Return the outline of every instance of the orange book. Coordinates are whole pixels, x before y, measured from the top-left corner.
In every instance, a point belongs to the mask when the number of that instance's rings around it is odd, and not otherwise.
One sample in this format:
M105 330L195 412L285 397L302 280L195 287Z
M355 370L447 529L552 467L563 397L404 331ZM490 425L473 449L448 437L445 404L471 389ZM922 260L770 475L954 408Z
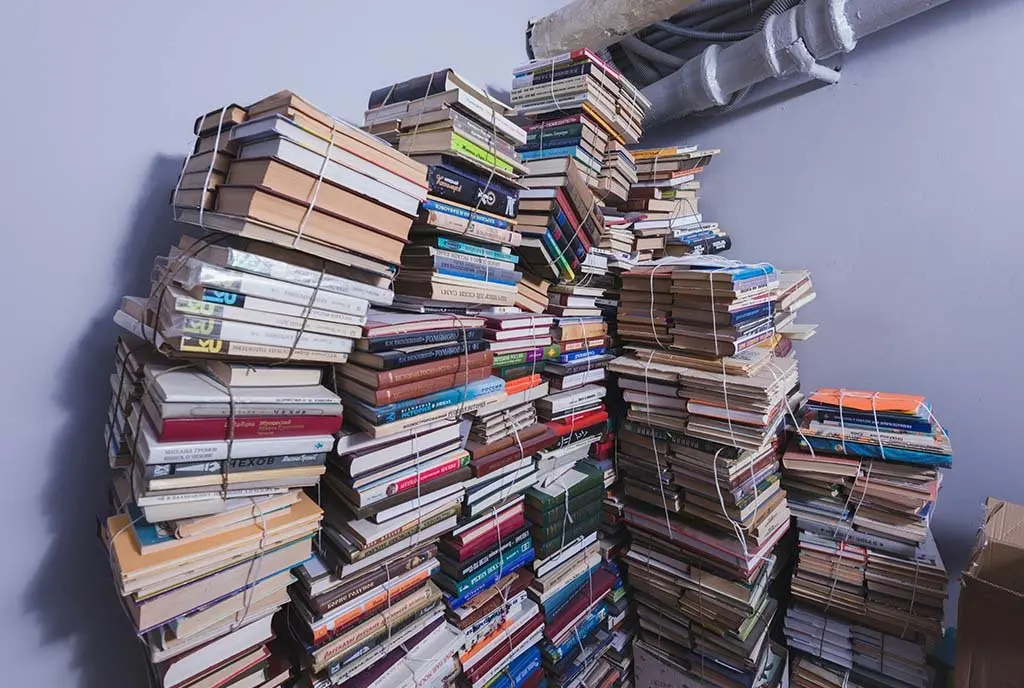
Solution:
M842 408L846 410L865 412L896 413L914 415L920 413L922 408L926 408L926 401L924 396L894 393L888 393L828 388L818 390L811 395L810 401L839 407L841 402Z
M506 382L505 387L505 394L511 395L531 389L537 386L541 383L541 378L540 374L534 374Z

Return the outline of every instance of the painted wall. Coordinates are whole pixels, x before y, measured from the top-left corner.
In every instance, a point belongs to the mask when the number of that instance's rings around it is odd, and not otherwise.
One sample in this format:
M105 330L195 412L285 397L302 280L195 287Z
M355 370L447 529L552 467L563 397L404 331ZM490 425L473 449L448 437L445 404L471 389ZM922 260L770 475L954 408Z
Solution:
M1024 149L1024 92L1009 85L1019 82L1019 36L1024 27L1024 5L1005 0L955 1L866 39L845 59L840 84L720 119L692 118L650 134L650 143L689 142L724 150L704 175L700 210L734 236L733 257L811 270L818 297L800 319L821 324L816 337L798 346L801 376L806 389L822 386L925 394L933 403L935 415L951 432L955 453L954 468L946 475L932 527L948 569L956 577L969 553L987 495L1024 502L1024 467L1015 431L1019 426L1019 396L1024 377L1018 359L1024 327L1019 317L1024 290L1019 261L1024 245L1024 221L1019 210L1022 177L1017 162Z
M311 2L123 2L100 0L93 2L6 2L0 26L0 82L5 87L0 128L6 134L0 185L5 333L2 358L3 490L0 509L3 554L0 569L0 685L143 687L142 654L119 607L103 549L96 536L96 516L103 508L107 480L102 432L108 399L115 329L109 319L122 294L145 293L153 257L167 248L174 234L168 199L190 139L193 117L230 101L248 103L283 88L292 89L334 114L359 122L371 88L453 64L475 83L508 86L511 68L523 58L525 21L560 6L560 0L523 0L513 3L473 0L358 2L354 0Z

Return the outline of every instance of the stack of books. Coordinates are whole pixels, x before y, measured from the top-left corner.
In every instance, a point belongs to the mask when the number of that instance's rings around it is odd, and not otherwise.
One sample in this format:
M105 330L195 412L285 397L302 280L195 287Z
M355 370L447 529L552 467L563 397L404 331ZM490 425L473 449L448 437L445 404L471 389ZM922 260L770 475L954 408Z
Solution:
M616 204L625 202L628 197L630 188L638 181L636 162L632 152L618 141L612 140L606 147L601 171L596 184L592 185L592 189L606 204Z
M611 643L611 634L608 629L609 607L605 600L613 588L622 586L617 574L604 563L597 540L597 530L601 521L604 491L604 473L584 462L578 462L574 466L547 473L545 479L526 493L526 515L531 524L537 559L534 565L535 581L528 592L542 610L544 622L543 662L551 685L578 685Z
M119 471L111 487L115 513L100 528L128 614L145 641L157 684L190 688L207 685L272 688L291 678L290 664L271 638L288 636L270 620L289 599L293 568L310 558L323 511L310 496L318 485L342 419L342 404L322 366L346 362L371 307L392 304L391 282L421 200L427 196L426 168L374 137L327 114L290 92L280 92L245 107L230 105L200 117L193 126L197 138L170 199L177 219L207 232L200 239L186 235L156 264L148 297L125 297L114 320L130 333L120 338L106 435L110 465Z
M716 149L700 150L694 145L678 147L641 150L632 152L637 162L638 182L631 187L627 201L618 207L632 220L632 229L636 237L636 249L641 259L659 258L664 255L679 256L721 253L731 248L731 238L714 223L704 222L698 206L699 174L720 151Z
M516 227L518 179L527 173L514 147L527 141L527 133L508 119L512 108L475 87L450 68L378 89L371 93L363 122L370 131L386 131L396 141L400 150L428 167L428 194L421 204L411 243L402 254L402 267L395 284L400 303L420 308L514 306L522 274L510 250L521 243Z
M540 123L551 122L556 124L534 129L539 134L523 156L533 174L546 173L544 164L534 167L533 162L569 156L578 162L588 178L596 180L601 174L609 143L637 144L642 132L641 123L650 103L637 88L590 50L583 49L540 60L533 60L516 68L510 98L518 113ZM552 136L544 137L545 130Z
M403 431L378 439L365 432L342 430L319 496L326 515L316 557L296 571L301 584L295 589L288 628L296 649L297 662L305 669L307 685L333 685L347 681L373 681L383 674L411 666L416 673L426 668L394 656L396 648L429 647L430 671L444 677L454 670L453 655L462 637L444 622L443 592L431 579L438 570L437 547L440 536L455 527L464 494L463 484L469 477L468 456L462 446L462 423L441 421L417 432Z
M795 322L799 310L814 300L816 296L809 271L803 270L782 270L780 274L780 284L778 297L774 305L774 324L777 333L788 339L802 341L808 339L815 334L818 325L812 324L799 324Z
M579 167L570 157L560 157L546 161L559 170L555 176L540 176L533 172L523 181L532 187L521 193L518 227L523 237L520 253L526 266L537 275L553 281L573 281L585 274L584 266L595 244L599 239L603 220L597 198L588 187Z
M515 306L524 312L535 313L541 313L546 309L551 282L542 278L528 274L524 274L518 285L518 293Z
M925 397L824 388L811 394L794 418L793 445L783 456L783 481L799 531L799 547L791 594L800 603L786 613L786 634L791 647L825 662L807 666L807 672L819 671L872 684L885 678L887 685L924 687L933 679L925 657L940 639L948 577L928 526L943 478L938 469L951 466L952 450L948 435L936 420Z
M784 659L768 639L778 606L769 589L786 559L775 549L789 528L790 513L780 484L778 450L785 415L798 389L797 363L791 356L778 356L781 338L773 332L772 308L778 293L777 271L770 265L747 265L712 257L689 257L643 263L623 274L617 330L628 352L608 364L623 392L625 419L618 433L620 467L625 475L623 515L633 540L627 556L629 580L638 606L641 645L668 664L679 664L693 685L753 685L769 670L776 673Z

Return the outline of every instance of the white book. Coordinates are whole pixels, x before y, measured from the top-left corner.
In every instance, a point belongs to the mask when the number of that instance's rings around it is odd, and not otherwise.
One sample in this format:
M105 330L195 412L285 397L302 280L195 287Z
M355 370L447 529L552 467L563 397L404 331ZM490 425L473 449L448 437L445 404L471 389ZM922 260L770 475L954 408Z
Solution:
M352 351L354 338L334 336L296 329L289 329L227 319L219 319L179 313L164 309L160 319L164 336L181 337L195 336L251 344L259 344L286 348L293 347L316 351L323 351L335 353L348 353Z
M549 382L546 381L537 386L509 396L503 401L487 405L485 410L488 414L513 408L520 405L533 402L548 395L549 391Z
M510 339L502 341L489 341L488 350L495 352L506 352L531 349L539 347L547 347L553 342L549 334L545 334L541 336L533 336L523 339Z
M203 368L223 385L234 387L258 387L319 386L322 379L322 369L315 367L249 365L211 359L202 362Z
M536 576L543 577L547 575L591 545L597 542L597 533L595 532L586 536L577 538L568 544L556 553L546 559L533 561L533 568Z
M680 215L663 219L641 220L634 223L633 230L652 229L659 229L668 228L673 230L684 227L688 227L699 226L702 221L702 216L699 212L695 214Z
M475 491L467 495L467 505L473 505L497 494L495 493L509 495L516 493L509 486L529 477L536 475L536 468L532 459L528 458L513 465L520 465L515 471L504 475L489 483L481 486Z
M491 486L500 478L516 473L525 468L529 468L533 466L533 457L527 457L503 467L487 475L474 478L464 483L468 499L481 491L488 491Z
M332 270L337 270L337 266L327 266L323 272L303 267L279 260L225 246L209 245L196 252L193 244L183 239L183 243L197 259L217 266L291 283L367 300L373 305L386 306L392 304L394 294L392 290L333 274ZM172 257L182 253L178 248L172 248L171 253Z
M186 289L205 287L259 297L307 307L316 307L348 314L365 317L369 308L369 302L363 299L278 280L219 267L190 257L183 265L172 259L162 261L164 267L173 262L177 269L174 274L174 280Z
M289 404L318 406L325 405L331 406L337 415L342 411L340 397L321 385L307 386L232 388L229 394L228 388L211 376L192 370L169 370L174 366L149 364L145 369L145 378L154 398L167 403L232 403L238 406L254 404L281 405Z
M464 488L461 482L408 501L385 510L379 511L369 518L374 523L380 524L412 511L430 508L437 502L453 497L460 501L463 497Z
M355 490L359 490L375 482L416 467L424 468L431 462L440 457L461 449L461 442L456 439L442 445L427 448L419 447L408 454L407 460L381 467L372 473L363 474L353 479L352 486Z
M539 324L535 327L519 327L507 329L494 330L488 333L488 338L494 337L492 341L502 341L511 339L522 340L527 339L531 346L540 346L539 344L533 345L534 338L538 339L546 337L550 338L550 322L547 324Z
M516 615L509 614L508 618L513 621L502 633L483 645L471 656L463 660L461 664L464 672L469 671L483 660L496 648L501 644L508 643L510 638L520 629L524 627L540 614L540 607L532 600L527 600ZM510 654L509 659L513 658Z
M414 647L409 648L400 660L367 686L365 688L432 688L443 684L443 679L452 673L454 666L454 653L464 642L464 636L458 629L449 624L442 624Z
M562 377L560 381L560 389L566 390L582 386L587 384L604 380L605 376L605 368L597 368L595 369L567 375Z
M273 639L273 632L271 628L272 614L240 628L178 659L171 661L164 673L163 680L164 686L174 686L182 683L208 669L255 646Z
M364 542L372 542L382 537L391 531L421 520L427 520L431 517L449 508L454 504L461 502L462 495L457 491L437 500L424 504L422 509L417 508L409 511L384 523L377 522L367 519L359 519L345 523L344 529L353 533Z
M328 141L306 131L286 118L276 115L270 115L242 123L231 130L231 140L243 144L237 158L242 159L273 157L319 177L322 169L325 180L374 199L407 215L416 216L419 202L426 198L426 188L389 171L337 145L331 147ZM329 149L330 159L324 164Z
M469 516L474 517L478 516L501 502L510 495L517 495L535 485L538 479L539 473L533 472L513 483L495 491L468 506Z
M553 413L559 413L577 408L581 408L598 402L606 396L606 388L599 385L587 385L580 388L554 394L548 396L538 402L540 407L549 409Z
M358 328L359 333L351 338L359 338L365 316L354 315L262 298L225 292L218 295L219 303L193 298L172 285L168 290L169 296L174 299L173 307L182 312L258 323L298 330L303 329L314 332L320 331L334 333L342 331L327 329L332 324L345 330L340 336L347 336Z

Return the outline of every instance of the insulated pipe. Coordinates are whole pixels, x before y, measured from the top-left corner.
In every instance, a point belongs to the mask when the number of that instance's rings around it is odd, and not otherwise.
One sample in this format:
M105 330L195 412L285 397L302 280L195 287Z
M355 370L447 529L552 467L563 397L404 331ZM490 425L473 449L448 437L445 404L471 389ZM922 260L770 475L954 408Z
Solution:
M803 4L768 20L760 32L726 47L711 45L699 55L689 60L678 71L642 89L653 105L644 121L647 127L683 116L689 113L727 104L735 92L766 80L802 73L827 81L838 79L838 73L818 64L820 60L853 50L858 39L950 1L943 0L807 0Z
M647 0L643 3L632 0L576 0L547 16L530 24L527 29L527 53L531 59L550 57L580 48L595 50L607 47L657 21L669 17L695 4L698 0Z

